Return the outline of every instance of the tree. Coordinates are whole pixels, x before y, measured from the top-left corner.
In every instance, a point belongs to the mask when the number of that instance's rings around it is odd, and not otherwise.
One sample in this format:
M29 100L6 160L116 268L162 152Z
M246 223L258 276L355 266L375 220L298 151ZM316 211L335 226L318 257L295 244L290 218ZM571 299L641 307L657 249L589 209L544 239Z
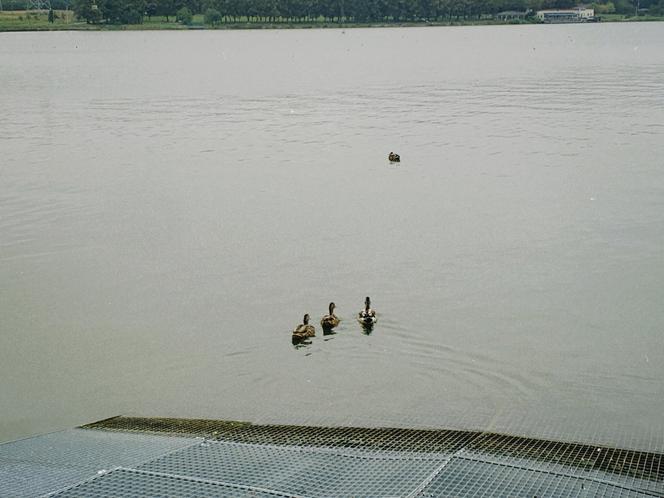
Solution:
M653 4L650 9L650 13L654 15L664 15L664 0L660 0L657 4Z
M73 0L72 9L77 17L77 18L86 20L87 24L96 24L102 20L102 11L104 7L104 4L102 0Z
M544 0L542 7L545 9L566 9L575 7L577 4L577 0Z
M105 5L102 11L102 15L108 23L117 24L141 24L143 21L143 14L146 10L146 4L145 0L106 0Z
M610 1L605 4L598 3L594 3L593 2L592 7L594 10L596 15L603 14L610 14L615 12L615 6L613 2Z
M52 10L54 9L50 9L48 13L48 22L50 23L54 23L56 16L54 11Z
M176 15L177 7L176 0L156 0L157 6L157 14L166 17L166 22L170 22L168 17Z
M156 2L152 1L147 4L146 7L145 13L148 17L150 20L151 16L156 15L157 11L157 6Z
M620 14L626 14L628 15L634 12L634 5L627 0L614 0L615 11Z
M256 12L258 17L264 20L274 20L274 18L279 16L277 0L255 0L256 8Z
M204 15L204 19L205 23L214 26L218 25L221 21L222 17L221 13L216 9L212 8L208 8Z
M183 7L177 11L176 17L176 21L177 21L185 25L191 25L193 20L193 16L191 11L187 7Z
M178 5L180 8L184 7L188 8L192 15L198 13L202 12L202 0L179 0Z
M227 18L231 18L234 22L238 22L240 16L244 14L240 9L240 4L239 0L219 0L219 9Z
M143 24L143 14L145 11L145 4L144 0L137 0L139 1L126 2L118 19L119 22L123 24Z

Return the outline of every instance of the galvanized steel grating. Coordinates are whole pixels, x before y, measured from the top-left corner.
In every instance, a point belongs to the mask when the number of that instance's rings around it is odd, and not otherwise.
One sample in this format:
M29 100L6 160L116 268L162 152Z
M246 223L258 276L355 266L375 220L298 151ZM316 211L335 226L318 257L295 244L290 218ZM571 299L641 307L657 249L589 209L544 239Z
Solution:
M228 441L262 444L301 446L317 446L353 448L366 448L415 452L426 451L434 452L443 451L455 451L463 447L483 433L475 431L429 430L386 428L324 427L277 425L253 425L245 422L195 419L116 417L84 426L84 428L149 433L197 436Z
M0 480L0 496L107 497L175 496L184 497L274 496L312 498L317 497L391 497L420 498L444 496L455 497L626 497L631 498L664 497L664 480L661 454L472 431L273 426L209 420L146 419L119 417L89 425L86 430L72 430L0 446L0 473L18 474L20 483L11 488Z
M126 417L118 417L85 426L96 429L192 435L231 442L312 447L335 447L398 451L400 457L410 453L453 453L464 447L467 455L478 454L485 458L499 458L503 461L527 459L530 466L544 467L554 465L581 470L585 472L598 471L647 481L655 487L664 480L664 456L660 453L626 450L607 447L473 431L370 428L293 426L281 425L253 425L249 423L191 419L165 419Z
M624 486L657 493L664 493L664 459L662 454L586 445L533 439L487 433L473 442L466 451L465 457L515 467L561 474L565 473L589 479L596 479L619 482Z
M0 445L0 458L20 462L33 462L77 468L88 468L96 470L118 466L132 466L147 460L151 460L167 452L193 444L197 442L196 438L166 437L147 434L115 433L77 429L71 429Z
M192 444L198 444L200 440L194 438L168 437L144 434L118 433L77 429L63 431L3 444L0 444L0 497L9 497L13 498L39 496L76 484L96 476L112 468L120 466L133 466Z
M141 465L137 469L173 475L190 476L195 478L272 490L288 495L302 495L314 497L341 496L405 496L411 492L444 461L446 455L430 456L426 459L398 458L391 452L368 451L364 454L348 453L339 448L333 451L320 448L272 446L214 441L193 447Z
M595 481L569 475L532 470L524 468L519 469L478 461L455 459L423 490L419 497L426 498L446 496L453 497L492 497L501 498L506 496L529 498L537 497L558 498L584 497L625 498L648 498L661 495L634 490L615 484Z
M37 462L23 462L0 458L0 497L8 497L12 498L38 496L54 490L58 490L82 481L97 473L89 469L74 468L63 465L45 464Z
M662 458L659 454L472 431L290 426L280 425L252 425L248 423L202 420L153 419L120 417L87 427L109 430L140 430L158 433L200 435L209 439L205 444L143 464L140 469L172 475L191 475L195 478L267 488L287 495L322 496L403 496L414 493L420 496L495 496L515 493L518 488L531 495L628 496L664 496ZM313 473L302 469L316 469Z
M54 495L60 498L117 498L121 497L142 498L167 497L188 498L231 498L242 497L273 498L279 495L241 487L234 487L217 483L199 481L171 476L156 475L129 469L120 468L99 478Z

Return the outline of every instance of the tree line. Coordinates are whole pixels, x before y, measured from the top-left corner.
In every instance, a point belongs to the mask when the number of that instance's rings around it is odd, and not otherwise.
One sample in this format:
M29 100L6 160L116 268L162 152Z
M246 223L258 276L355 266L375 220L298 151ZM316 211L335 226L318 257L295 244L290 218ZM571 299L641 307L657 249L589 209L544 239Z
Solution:
M342 23L346 24L361 23L429 22L477 19L504 11L533 11L549 8L568 8L576 6L578 0L70 0L50 0L54 9L70 6L78 17L90 23L141 24L146 17L163 16L167 22L176 21L189 24L194 14L204 14L208 24L232 23ZM634 14L636 1L643 8L650 8L655 12L661 7L664 14L664 0L601 0L593 5L598 13L615 13ZM8 3L17 2L25 9L25 0L4 0L5 9L9 10Z

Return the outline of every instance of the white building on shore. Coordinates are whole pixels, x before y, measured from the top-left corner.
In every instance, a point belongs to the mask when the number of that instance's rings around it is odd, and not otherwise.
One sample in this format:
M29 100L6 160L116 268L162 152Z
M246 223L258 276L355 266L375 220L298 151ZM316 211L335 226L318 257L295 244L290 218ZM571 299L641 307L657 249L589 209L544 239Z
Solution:
M593 21L595 20L593 8L578 7L577 8L571 9L545 10L537 11L536 16L540 21L547 23L563 23L586 22Z

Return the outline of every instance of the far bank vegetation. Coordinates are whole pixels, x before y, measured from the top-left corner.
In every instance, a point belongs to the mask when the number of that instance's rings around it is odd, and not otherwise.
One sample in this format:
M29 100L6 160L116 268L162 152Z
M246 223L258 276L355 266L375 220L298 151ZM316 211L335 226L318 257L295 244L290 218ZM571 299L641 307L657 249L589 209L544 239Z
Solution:
M163 28L182 26L236 27L300 25L322 26L329 25L370 25L492 22L499 19L506 20L501 14L508 13L510 22L535 22L534 12L543 9L571 8L577 6L577 0L70 0L51 0L52 8L63 10L71 8L76 18L90 25L104 26L152 24L156 27ZM636 16L641 13L657 16L664 16L664 0L603 0L590 5L595 9L596 15L612 17ZM4 10L25 9L25 0L4 0ZM55 19L69 19L65 14Z

